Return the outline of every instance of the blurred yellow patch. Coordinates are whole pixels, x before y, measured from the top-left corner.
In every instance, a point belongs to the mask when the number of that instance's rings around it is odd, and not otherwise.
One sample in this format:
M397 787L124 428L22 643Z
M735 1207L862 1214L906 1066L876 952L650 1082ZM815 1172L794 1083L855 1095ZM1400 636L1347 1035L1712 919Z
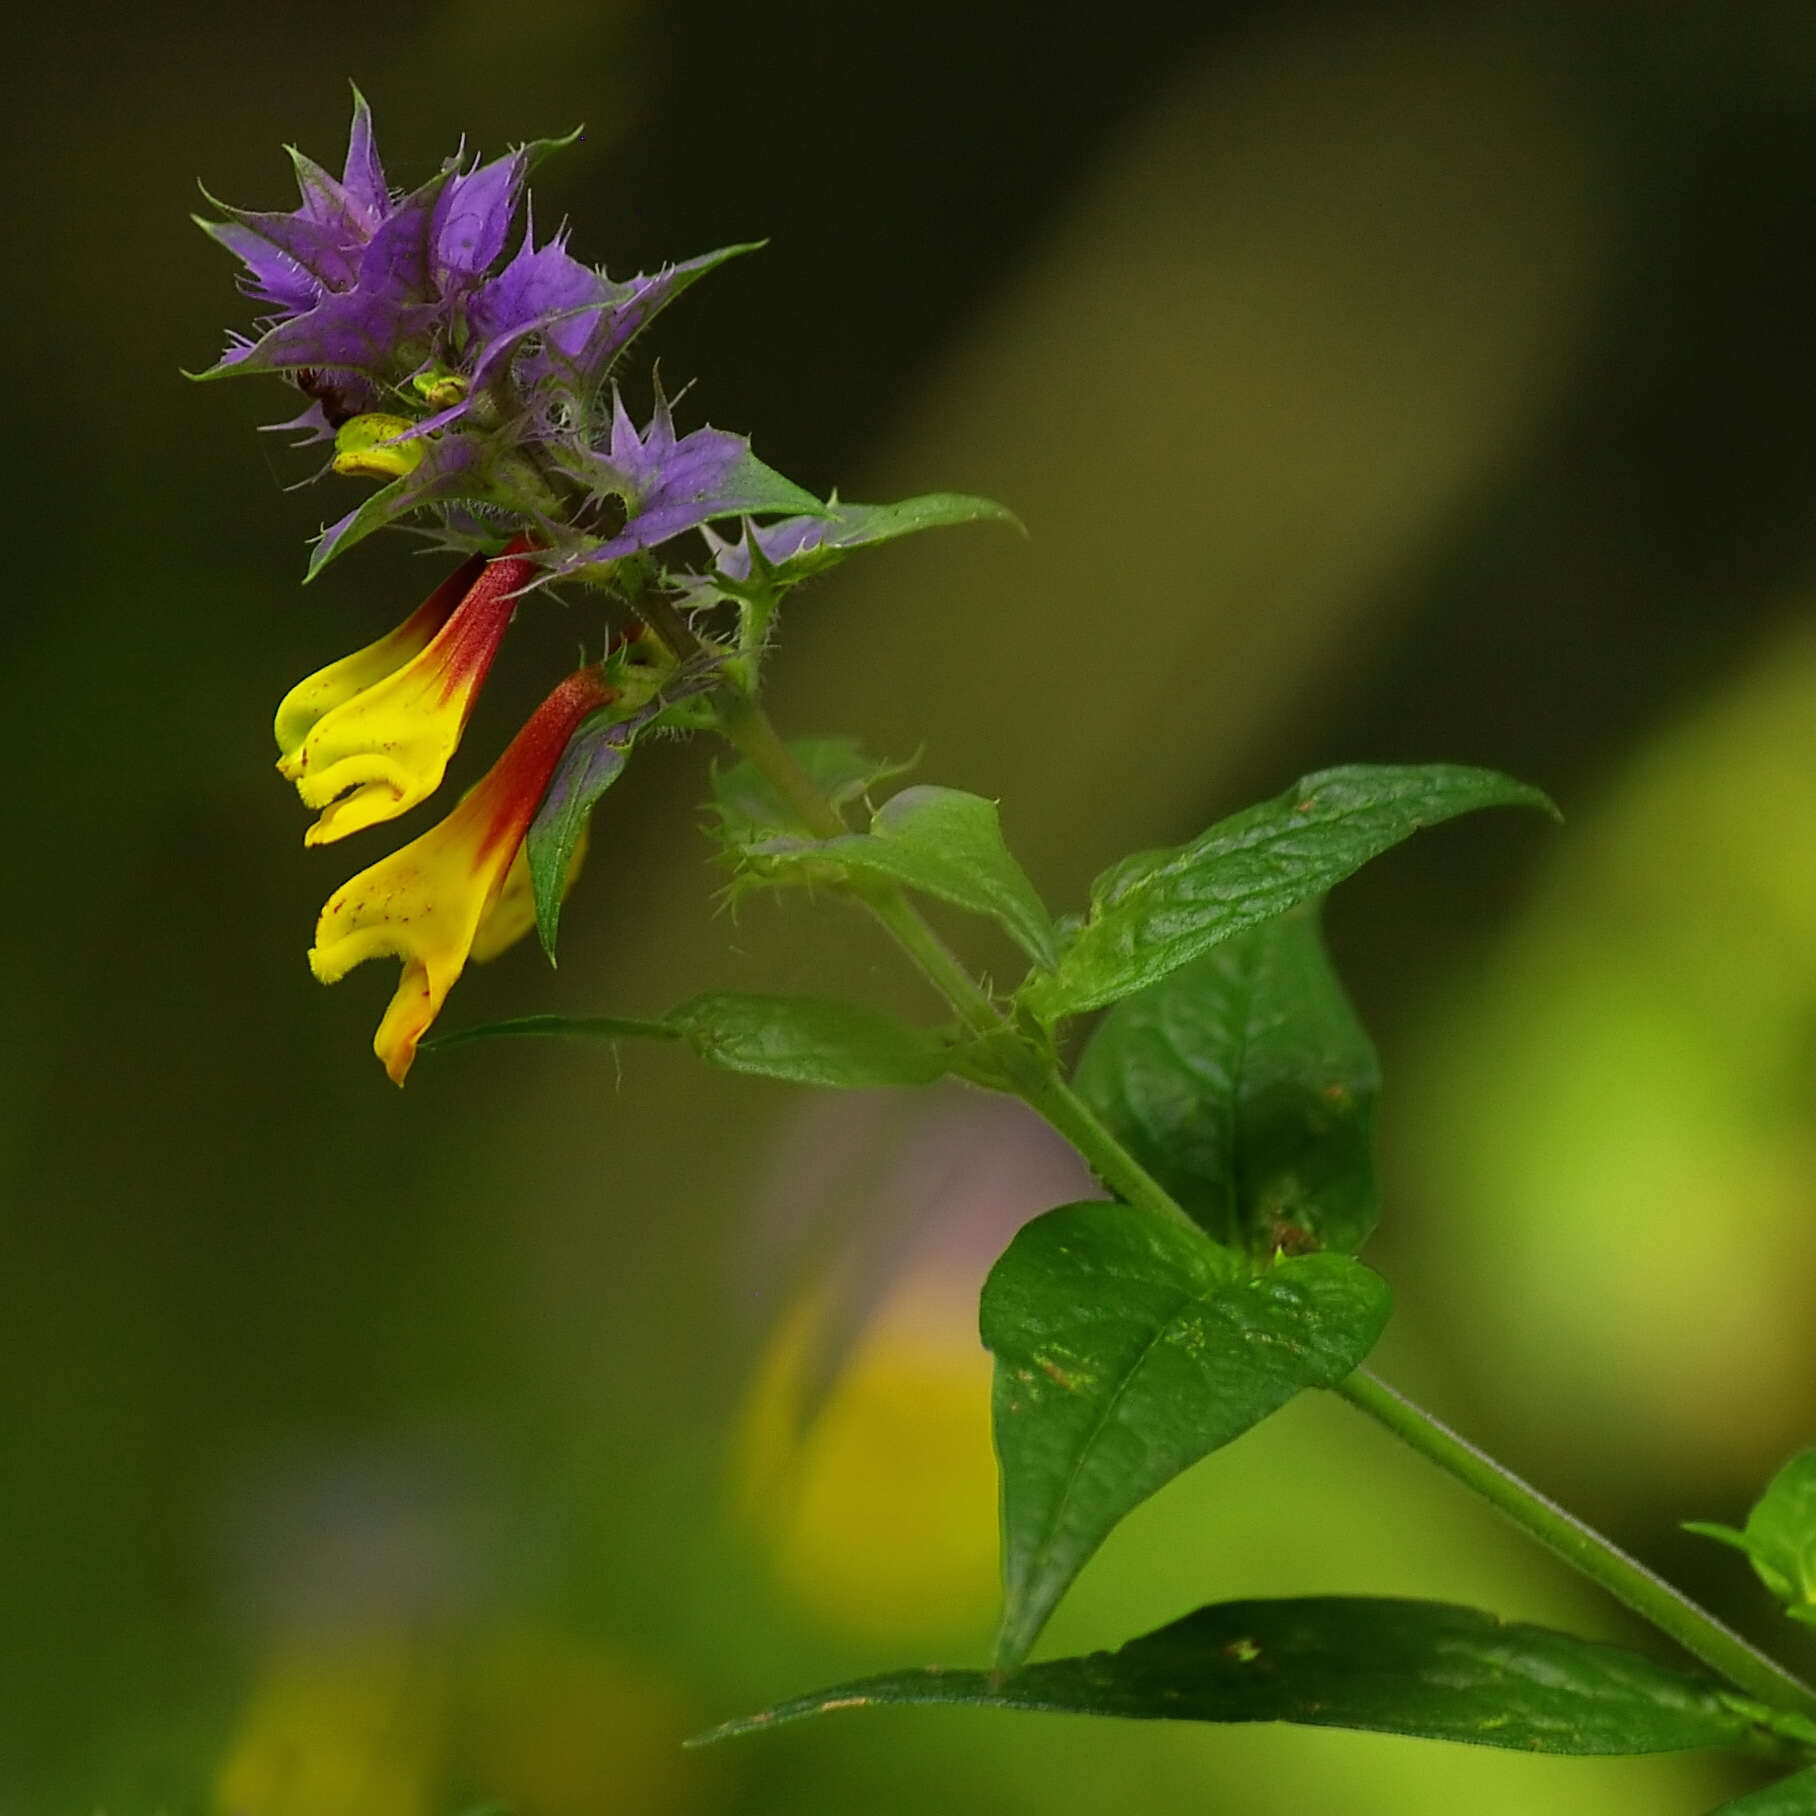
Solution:
M215 1784L214 1806L221 1816L439 1816L434 1797L441 1770L446 1720L441 1676L397 1636L385 1636L329 1651L297 1653L274 1662L258 1688Z
M633 1658L551 1626L525 1626L488 1639L463 1687L471 1712L462 1725L460 1750L466 1776L524 1816L605 1816L610 1813L678 1816L697 1807L702 1786L713 1776L680 1743L706 1723L706 1713Z
M705 1713L636 1658L547 1624L523 1624L482 1634L457 1649L392 1632L282 1656L266 1671L215 1782L214 1807L219 1816L444 1816L484 1799L496 1799L518 1816L686 1816L716 1776L681 1751L681 1741L705 1724Z
M810 1385L827 1326L829 1291L804 1293L778 1329L753 1384L738 1434L734 1471L736 1502L768 1553L779 1588L811 1616L852 1637L915 1646L987 1634L997 1613L996 1469L989 1428L990 1362L974 1334L975 1283L911 1277L897 1286L869 1320L819 1404L808 1406Z

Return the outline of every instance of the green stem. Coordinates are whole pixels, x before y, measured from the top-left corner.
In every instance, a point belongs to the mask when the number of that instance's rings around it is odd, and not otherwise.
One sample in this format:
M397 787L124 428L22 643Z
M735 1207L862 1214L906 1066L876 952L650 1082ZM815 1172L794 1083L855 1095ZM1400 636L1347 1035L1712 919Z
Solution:
M1129 1203L1197 1228L1185 1211L1109 1133L1061 1076L1055 1063L1016 1030L990 996L900 890L885 886L865 888L860 898L974 1036L985 1044L1020 1096L1083 1153L1105 1185ZM783 742L757 700L731 682L716 696L720 727L725 736L771 783L808 829L823 839L844 836L850 830ZM671 628L658 622L652 626L667 642Z
M1038 1070L1032 1075L1016 1079L1019 1094L1083 1155L1097 1177L1131 1205L1166 1217L1201 1236L1204 1231L1165 1189L1117 1142L1085 1101L1069 1085L1050 1061L1042 1062L1033 1054Z
M1816 1715L1816 1692L1625 1552L1368 1371L1358 1369L1336 1391L1430 1461L1487 1500L1508 1519L1747 1694L1768 1704Z
M1365 1370L1356 1372L1336 1391L1411 1447L1490 1502L1516 1524L1749 1696L1769 1706L1816 1716L1816 1693L1635 1560ZM1121 1144L1066 1082L1052 1056L1024 1038L904 895L891 887L865 891L865 904L1002 1068L1016 1092L1077 1148L1099 1178L1126 1202L1198 1230L1190 1216ZM850 830L787 748L757 701L733 682L717 695L720 728L731 743L759 770L817 837L841 837ZM670 608L667 622L652 616L652 626L678 657L700 647Z
M846 835L851 829L788 749L759 703L735 683L726 683L716 697L720 728L729 741L762 773L815 838L828 839Z

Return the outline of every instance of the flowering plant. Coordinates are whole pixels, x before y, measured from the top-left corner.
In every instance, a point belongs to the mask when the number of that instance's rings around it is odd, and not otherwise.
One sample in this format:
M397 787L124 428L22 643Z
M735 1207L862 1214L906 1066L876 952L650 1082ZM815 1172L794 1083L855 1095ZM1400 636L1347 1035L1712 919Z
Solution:
M1292 1720L1575 1755L1731 1746L1784 1762L1796 1775L1734 1811L1803 1808L1816 1791L1816 1692L1363 1369L1392 1305L1386 1282L1356 1257L1378 1217L1370 1142L1379 1069L1321 943L1317 907L1328 889L1418 830L1479 807L1551 807L1540 792L1487 770L1445 764L1348 766L1315 773L1175 848L1131 854L1100 873L1083 913L1054 918L1006 843L995 803L954 787L891 784L899 770L842 738L782 740L761 705L764 666L787 592L863 547L924 529L1012 517L989 500L942 493L881 506L817 499L758 460L740 435L679 425L659 386L641 424L617 384L622 356L658 312L741 245L622 281L575 259L559 231L538 245L524 180L555 140L484 162L454 159L413 191L392 191L359 96L341 177L295 155L301 206L285 214L217 207L205 228L243 264L242 289L268 313L202 376L282 375L308 400L287 427L377 490L321 533L309 571L405 518L458 564L394 632L298 684L277 711L278 768L317 817L305 842L333 843L411 811L437 791L512 618L568 588L601 609L600 655L560 679L486 775L439 823L352 877L324 907L309 962L326 983L375 955L403 962L374 1047L401 1085L462 970L536 930L550 958L592 814L648 732L711 732L737 754L713 779L712 830L740 890L810 886L876 920L944 1001L946 1020L918 1027L843 1000L720 993L692 997L664 1018L541 1016L440 1037L441 1043L510 1034L683 1040L711 1065L844 1089L956 1079L1027 1102L1078 1148L1109 1197L1050 1210L1021 1229L983 1284L980 1332L994 1359L1005 1612L991 1669L897 1672L780 1704L706 1739L864 1703L952 1703L1209 1722ZM1701 1661L1697 1670L1462 1607L1356 1597L1234 1602L1203 1608L1110 1654L1028 1663L1046 1619L1115 1523L1184 1469L1311 1387L1334 1391L1477 1492ZM1816 1477L1806 1454L1774 1481L1744 1530L1697 1528L1743 1550L1796 1621L1816 1606ZM915 907L919 895L992 922L1029 963L1013 990L970 974ZM1106 1010L1071 1064L1069 1030Z

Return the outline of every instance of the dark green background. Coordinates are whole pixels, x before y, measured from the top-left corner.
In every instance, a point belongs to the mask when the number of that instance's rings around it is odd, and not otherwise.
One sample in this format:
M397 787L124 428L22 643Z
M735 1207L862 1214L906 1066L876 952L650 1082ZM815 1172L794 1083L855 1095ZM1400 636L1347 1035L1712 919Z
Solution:
M1723 844L1719 803L1598 890L1580 852L1679 730L1805 651L1816 481L1816 29L1803 6L1226 7L549 5L500 10L461 5L40 13L13 31L5 756L8 880L0 1152L6 1289L0 1422L0 1813L229 1809L212 1788L283 1662L348 1691L395 1654L441 1762L300 1804L273 1790L249 1815L450 1812L485 1795L541 1810L956 1810L1339 1807L1447 1808L1434 1753L1319 1735L1289 1795L1236 1740L979 1717L877 1717L682 1762L671 1735L816 1681L918 1658L928 1638L799 1606L725 1502L720 1456L748 1378L813 1251L857 1245L872 1298L914 1244L865 1232L861 1195L812 1237L777 1199L795 1097L690 1070L682 1055L497 1047L426 1058L400 1098L368 1055L381 965L324 994L301 962L316 908L353 865L300 847L301 816L271 771L269 711L293 680L399 618L432 581L403 538L361 551L300 593L306 536L354 495L251 427L291 413L280 388L185 385L244 315L223 256L186 222L197 177L236 203L285 204L284 140L336 161L352 74L372 100L392 181L414 181L446 152L589 126L539 180L539 218L618 273L765 234L772 244L685 299L653 336L669 388L805 485L861 497L947 487L1001 495L1030 525L865 557L790 610L775 705L790 730L859 731L937 780L1003 797L1008 835L1056 905L1123 848L1186 837L1214 815L1330 761L1444 758L1503 767L1550 790L1575 830L1489 819L1428 836L1343 890L1332 943L1385 1052L1386 1226L1374 1258L1401 1286L1398 1376L1746 1626L1771 1620L1732 1560L1674 1534L1678 1517L1729 1517L1812 1425L1809 1345L1724 1346L1747 1392L1717 1382L1643 1442L1524 1361L1576 1345L1483 1288L1521 1238L1471 1227L1426 1081L1496 1064L1494 1045L1446 1046L1526 924L1598 924L1613 953L1675 914L1713 996L1674 1023L1717 1044L1735 967L1770 966L1773 1041L1748 1092L1782 1161L1816 1098L1809 742L1793 705L1772 766L1734 764L1735 808L1787 803L1756 841ZM694 822L705 752L649 750L605 807L554 976L528 949L461 984L450 1021L549 1008L646 1015L704 987L853 989L915 1007L881 950L805 903L720 918ZM1066 1639L1101 1644L1215 1594L1390 1589L1402 1579L1201 1582L1186 1516L1103 1560L1104 1597ZM1728 1781L1658 1766L1547 1767L1545 1779L1468 1779L1477 1808L1700 1809ZM508 647L463 757L484 759L591 625L546 614ZM1756 1183L1712 1164L1721 1252L1816 1288L1804 1220L1755 1225ZM1399 1466L1383 1448L1339 1488L1293 1499L1295 1542L1319 1551ZM1535 1597L1499 1611L1565 1618L1564 1592L1484 1527L1464 1526ZM944 1277L961 1303L1008 1226L958 1240ZM989 1613L965 1601L942 1644L956 1663L980 1659ZM1388 1521L1380 1552L1399 1571L1444 1543ZM1642 1202L1620 1240L1641 1275L1657 1240ZM534 1794L502 1762L572 1757ZM1248 1482L1240 1446L1209 1492L1225 1508ZM1756 931L1776 864L1782 941Z

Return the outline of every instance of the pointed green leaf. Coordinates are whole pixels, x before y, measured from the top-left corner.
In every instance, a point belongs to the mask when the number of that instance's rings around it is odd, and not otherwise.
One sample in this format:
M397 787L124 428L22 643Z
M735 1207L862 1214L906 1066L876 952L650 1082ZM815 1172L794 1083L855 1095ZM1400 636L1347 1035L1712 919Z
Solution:
M697 1745L837 1709L895 1704L950 1704L1130 1718L1233 1722L1272 1721L1347 1728L1561 1755L1628 1755L1746 1744L1753 1734L1744 1703L1710 1679L1664 1667L1635 1652L1456 1606L1407 1600L1332 1597L1231 1602L1208 1607L1108 1653L1036 1663L1004 1679L983 1671L932 1669L891 1673L838 1686L723 1725L698 1738Z
M869 834L845 860L964 909L993 919L1038 963L1051 968L1059 956L1051 920L1035 889L1003 839L996 802L951 788L920 785L902 790L885 803L872 818Z
M533 173L550 155L569 148L583 140L585 130L584 125L578 125L563 136L536 139L523 142L518 149L524 160L524 171L526 175Z
M877 1011L850 1003L809 997L714 993L698 996L673 1011L665 1020L706 1060L727 1070L798 1083L852 1088L927 1084L947 1070L948 1048L936 1034L908 1027Z
M554 772L525 837L524 854L529 869L539 942L551 966L556 963L560 913L595 805L625 770L638 731L654 712L648 706L640 712L623 715L608 708L589 716L577 729Z
M1816 1767L1811 1767L1724 1804L1710 1816L1816 1816Z
M1021 528L1020 520L1006 507L986 497L936 492L882 505L835 502L832 508L833 529L825 540L843 549L883 542L931 528L950 527L973 522L994 521Z
M1765 1588L1784 1605L1789 1618L1816 1627L1816 1449L1799 1452L1780 1468L1749 1514L1744 1532L1714 1522L1684 1522L1685 1530L1731 1545L1747 1554Z
M793 1083L851 1088L925 1085L946 1072L953 1051L938 1033L910 1027L864 1006L823 998L711 992L686 1001L660 1020L537 1015L490 1023L435 1036L422 1043L425 1051L508 1037L549 1037L612 1041L629 1038L685 1041L702 1060L726 1070Z
M754 844L745 853L767 880L828 884L844 881L854 873L911 888L997 922L1037 963L1050 967L1058 957L1053 925L1033 886L1004 843L995 802L951 788L919 785L900 791L873 814L868 832L826 840L787 838Z
M993 1416L1002 1480L1004 1616L997 1657L1005 1669L1020 1664L1072 1579L1120 1519L1192 1463L1242 1434L1308 1386L1334 1386L1359 1366L1385 1326L1391 1301L1384 1281L1346 1255L1320 1254L1286 1260L1265 1274L1251 1274L1238 1257L1157 1216L1116 1204L1086 1203L1051 1211L1023 1228L988 1276L980 1309L981 1339L995 1357Z
M889 504L871 505L831 501L826 519L801 525L779 524L747 536L746 547L755 546L752 564L766 570L770 585L785 588L837 564L850 552L930 529L979 522L999 522L1022 530L1020 520L1004 506L982 496L940 493L923 495Z
M718 481L711 496L714 517L742 514L803 513L822 515L828 508L810 493L747 451Z
M1257 1256L1325 1247L1353 1253L1373 1227L1378 1212L1371 1139L1380 1072L1373 1046L1359 1023L1324 948L1313 903L1246 930L1115 1006L1099 1025L1078 1064L1075 1087L1114 1134L1214 1239Z
M420 1051L427 1052L504 1038L556 1038L611 1042L622 1039L680 1040L681 1032L664 1021L619 1017L537 1014L496 1021L433 1034L421 1042Z
M1479 807L1520 804L1555 812L1545 794L1491 771L1449 765L1361 766L1334 769L1307 776L1284 794L1231 816L1184 846L1127 857L1095 880L1088 917L1067 946L1056 974L1032 979L1021 992L1026 1006L1046 1023L1127 997L1244 929L1327 891L1369 860L1420 829Z

